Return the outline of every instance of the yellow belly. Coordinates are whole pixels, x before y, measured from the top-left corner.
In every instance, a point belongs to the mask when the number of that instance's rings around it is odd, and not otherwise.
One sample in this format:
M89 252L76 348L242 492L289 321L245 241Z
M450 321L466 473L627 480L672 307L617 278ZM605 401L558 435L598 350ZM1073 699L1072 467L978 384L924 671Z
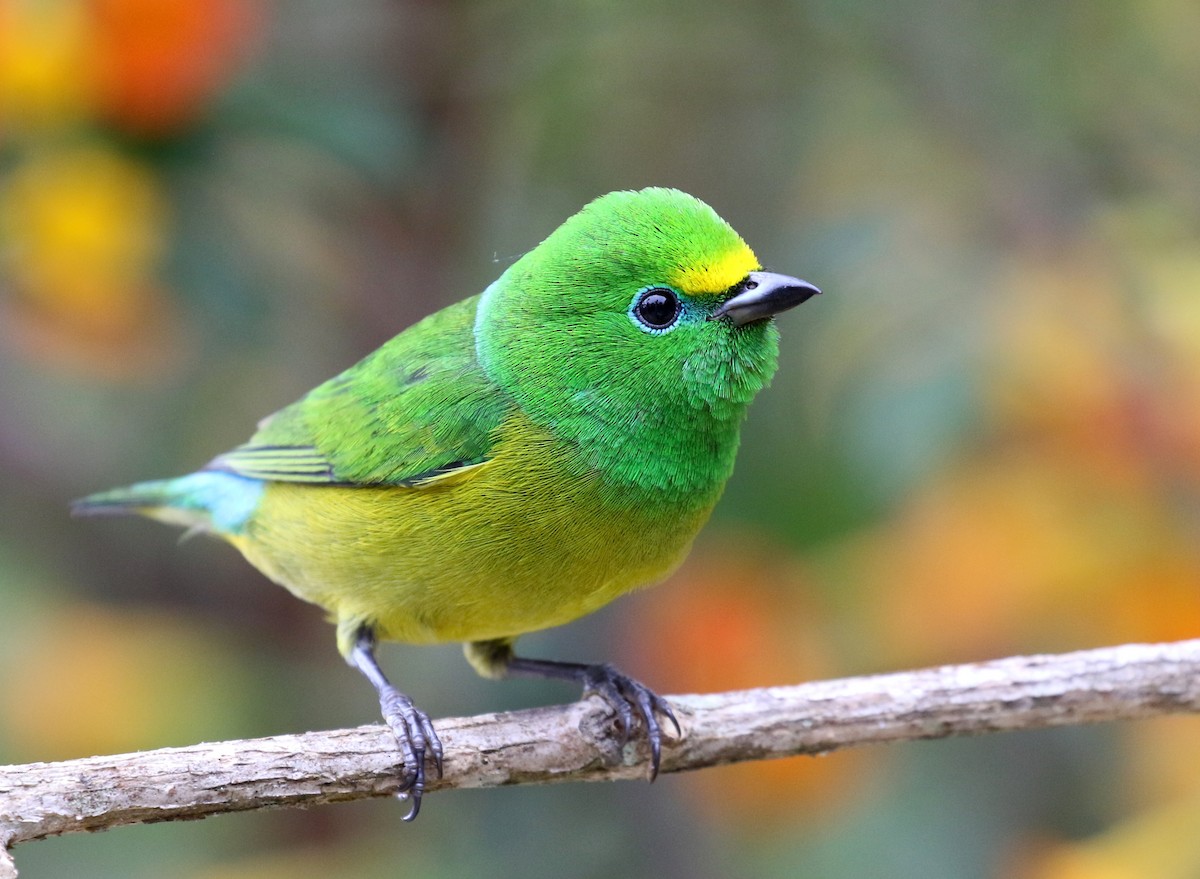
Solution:
M422 487L345 487L271 483L245 533L230 539L256 567L300 597L327 608L339 622L339 641L344 650L358 625L371 623L380 638L413 642L468 641L507 637L564 623L594 610L623 593L662 579L679 564L711 510L721 489L677 504L611 491L596 474L581 467L569 448L520 416L505 424L491 460L473 471Z

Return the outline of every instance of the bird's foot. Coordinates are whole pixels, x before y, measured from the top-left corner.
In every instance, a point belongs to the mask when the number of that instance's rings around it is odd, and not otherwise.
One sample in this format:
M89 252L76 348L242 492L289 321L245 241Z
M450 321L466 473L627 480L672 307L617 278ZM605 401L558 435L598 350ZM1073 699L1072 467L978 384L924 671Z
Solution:
M398 743L403 763L403 768L398 798L412 800L411 809L404 819L411 822L419 813L426 784L426 755L431 758L439 779L443 774L443 747L428 715L416 707L408 696L389 685L380 691L380 702L383 716Z
M668 702L638 681L623 674L609 664L587 664L527 658L514 655L511 638L491 641L472 642L467 649L467 657L477 669L487 676L511 675L576 681L582 685L584 696L595 693L608 703L615 713L623 744L627 743L639 722L645 727L651 754L649 777L652 782L660 770L663 730L659 718L666 718L674 728L677 739L682 736L682 730Z
M604 699L615 711L622 738L622 744L628 743L638 719L645 727L651 754L649 781L654 781L660 769L663 728L659 721L660 716L670 721L675 730L676 739L682 735L680 726L668 702L637 680L627 676L608 664L596 664L585 667L582 677L585 695L594 693Z

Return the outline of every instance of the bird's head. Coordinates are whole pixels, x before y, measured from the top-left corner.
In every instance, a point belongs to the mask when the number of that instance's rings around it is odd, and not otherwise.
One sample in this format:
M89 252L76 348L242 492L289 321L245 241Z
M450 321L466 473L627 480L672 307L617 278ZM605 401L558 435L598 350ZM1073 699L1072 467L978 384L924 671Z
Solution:
M508 269L482 297L476 325L477 347L486 370L534 418L576 438L601 430L612 443L624 436L704 431L724 422L737 426L748 402L768 382L776 367L778 334L771 317L821 292L805 281L764 271L742 238L705 203L676 189L654 188L611 193L594 200Z

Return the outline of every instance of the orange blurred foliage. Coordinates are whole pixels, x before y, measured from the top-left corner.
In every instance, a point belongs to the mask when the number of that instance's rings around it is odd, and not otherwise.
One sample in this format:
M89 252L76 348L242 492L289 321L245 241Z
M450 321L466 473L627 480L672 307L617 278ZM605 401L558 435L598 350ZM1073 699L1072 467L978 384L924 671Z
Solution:
M138 134L163 135L190 123L227 83L261 33L263 4L246 0L89 0L94 27L99 114L119 126Z
M713 692L794 683L830 676L838 665L829 641L825 611L816 604L800 560L754 534L708 538L669 582L642 597L638 609L629 618L628 640L642 667L654 669L654 684L663 692ZM688 775L683 781L695 789L694 801L717 823L737 822L746 831L761 832L795 825L798 810L809 820L836 815L876 764L877 754L857 749L824 756L762 761L716 768Z
M986 467L961 466L919 492L890 523L851 542L842 549L852 576L872 598L866 604L886 664L919 664L976 659L1024 650L1059 650L1132 640L1168 640L1200 632L1200 561L1185 534L1175 530L1146 492L1114 493L1104 482L1025 450L991 456Z
M239 68L262 31L264 4L253 0L206 0L200 4L183 0L0 0L0 115L9 134L36 134L97 118L135 135L158 136L169 134L194 121Z
M1168 281L1148 284L1136 309L1119 281L1123 243L1106 249L1095 241L1044 262L1029 256L1015 256L1011 275L999 285L994 360L980 387L989 419L981 436L961 458L947 462L879 526L848 541L840 554L852 580L862 583L887 662L917 664L973 659L1031 649L1057 650L1125 641L1194 637L1200 629L1200 553L1181 506L1199 486L1195 478L1200 459L1200 405L1187 405L1200 391L1200 309L1178 295L1180 278L1200 279L1200 260L1172 258Z

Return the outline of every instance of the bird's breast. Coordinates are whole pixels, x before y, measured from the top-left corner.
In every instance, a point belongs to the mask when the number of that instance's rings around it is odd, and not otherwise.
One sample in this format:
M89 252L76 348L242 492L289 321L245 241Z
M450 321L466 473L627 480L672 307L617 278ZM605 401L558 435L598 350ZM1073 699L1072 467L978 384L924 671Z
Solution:
M418 642L499 638L560 624L590 612L627 591L661 580L680 562L715 503L721 487L688 496L619 484L589 464L578 449L518 413L505 420L489 461L464 479L417 488L320 486L270 483L253 522L237 545L250 560L274 580L340 616L375 622L383 637Z

